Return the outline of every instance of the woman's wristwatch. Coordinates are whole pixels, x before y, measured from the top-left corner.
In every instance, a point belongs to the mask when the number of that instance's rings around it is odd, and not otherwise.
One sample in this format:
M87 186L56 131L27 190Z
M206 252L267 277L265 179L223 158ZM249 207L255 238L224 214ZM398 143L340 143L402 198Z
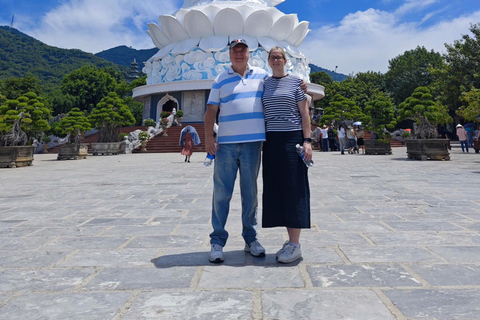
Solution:
M310 138L304 138L303 141L306 142L307 142L311 143L312 141L312 139Z

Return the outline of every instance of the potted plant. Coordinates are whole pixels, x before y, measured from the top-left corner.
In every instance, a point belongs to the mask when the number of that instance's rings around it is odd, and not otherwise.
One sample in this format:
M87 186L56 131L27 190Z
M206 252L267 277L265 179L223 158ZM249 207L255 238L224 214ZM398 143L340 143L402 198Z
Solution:
M410 138L405 139L407 150L408 158L411 159L425 160L429 159L436 160L450 160L448 149L449 139L438 139L436 126L439 124L445 124L453 120L449 115L446 107L434 101L433 97L427 87L418 87L411 96L404 101L399 107L399 112L398 121L409 119L415 121L413 131Z
M61 119L55 126L55 133L62 137L69 135L68 136L68 143L61 145L57 159L60 160L68 160L72 159L76 160L81 159L86 159L88 152L88 144L84 143L81 143L81 137L83 133L91 129L91 125L86 115L78 108L74 108L68 112L66 116Z
M123 100L114 92L110 92L106 97L102 99L92 111L88 118L91 124L99 130L99 138L97 143L92 143L92 155L115 155L121 153L122 145L126 143L118 141L121 127L131 125L136 122L130 110Z
M144 121L144 125L147 127L155 127L156 124L154 120L152 119L145 119Z
M32 165L33 160L34 148L32 145L34 139L39 139L43 136L45 131L50 129L48 122L51 116L51 110L44 105L39 97L34 92L30 92L14 100L8 100L0 106L0 167L20 167Z
M181 123L183 119L184 112L182 110L178 110L176 113L175 118L176 116L177 121L179 126L181 126Z
M163 129L162 134L164 136L168 136L167 131L169 120L166 118L161 118L160 121L160 127Z
M395 112L395 108L391 100L387 97L381 94L377 94L367 104L364 110L365 116L365 127L372 132L370 140L365 140L365 153L374 155L377 154L392 154L392 151L389 138L391 137L387 129L392 129L396 126Z
M141 145L142 147L141 152L147 152L146 146L150 137L150 135L145 131L141 131L138 136L139 140L141 141Z

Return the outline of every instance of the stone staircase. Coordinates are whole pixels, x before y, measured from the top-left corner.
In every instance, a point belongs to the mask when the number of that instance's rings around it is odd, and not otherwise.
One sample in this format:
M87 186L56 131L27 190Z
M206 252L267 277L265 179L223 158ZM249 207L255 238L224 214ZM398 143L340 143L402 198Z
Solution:
M182 123L182 126L173 126L167 129L167 136L160 134L149 140L146 147L148 153L181 153L181 148L179 144L180 135L181 131L185 126L190 125L196 129L199 135L201 142L198 146L194 147L193 152L205 152L204 142L205 132L204 123ZM140 153L141 146L133 151L133 153Z

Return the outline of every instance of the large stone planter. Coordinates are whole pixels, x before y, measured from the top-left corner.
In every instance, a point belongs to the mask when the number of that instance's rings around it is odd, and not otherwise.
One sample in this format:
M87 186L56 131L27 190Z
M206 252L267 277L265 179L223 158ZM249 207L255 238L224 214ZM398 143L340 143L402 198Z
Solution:
M35 147L31 146L17 146L13 147L0 147L0 167L21 167L30 166L33 164L34 156L34 151Z
M91 143L92 147L92 153L94 156L99 155L115 155L123 153L125 153L125 143L124 141L122 142L115 142L95 143Z
M408 159L425 160L444 160L448 161L450 158L448 150L449 140L445 139L405 139L407 149Z
M365 146L365 153L369 155L381 155L392 154L392 152L391 145L389 141L387 142L376 140L364 140Z
M57 157L58 160L73 160L86 159L88 154L88 144L86 143L82 143L80 144L64 144L60 146L59 153Z

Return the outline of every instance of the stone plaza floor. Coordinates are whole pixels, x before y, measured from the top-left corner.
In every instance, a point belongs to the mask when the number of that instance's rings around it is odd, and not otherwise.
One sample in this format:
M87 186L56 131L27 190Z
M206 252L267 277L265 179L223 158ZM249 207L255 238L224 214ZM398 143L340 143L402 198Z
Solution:
M79 161L57 161L55 154L35 155L34 166L0 170L0 319L112 319L116 320L147 319L343 319L366 320L411 319L480 319L480 154L463 154L455 144L449 161L416 161L407 159L405 148L395 148L390 156L342 155L338 152L314 153L315 165L309 171L311 193L312 228L302 232L303 261L289 265L278 265L275 260L275 253L287 238L284 228L258 229L258 238L267 250L266 258L255 258L243 252L244 243L241 237L241 208L238 182L233 196L227 230L231 234L225 250L225 262L217 266L208 262L213 167L203 167L204 153L194 153L190 164L179 154L143 154L89 157ZM261 202L262 180L259 176L259 221L261 226Z

